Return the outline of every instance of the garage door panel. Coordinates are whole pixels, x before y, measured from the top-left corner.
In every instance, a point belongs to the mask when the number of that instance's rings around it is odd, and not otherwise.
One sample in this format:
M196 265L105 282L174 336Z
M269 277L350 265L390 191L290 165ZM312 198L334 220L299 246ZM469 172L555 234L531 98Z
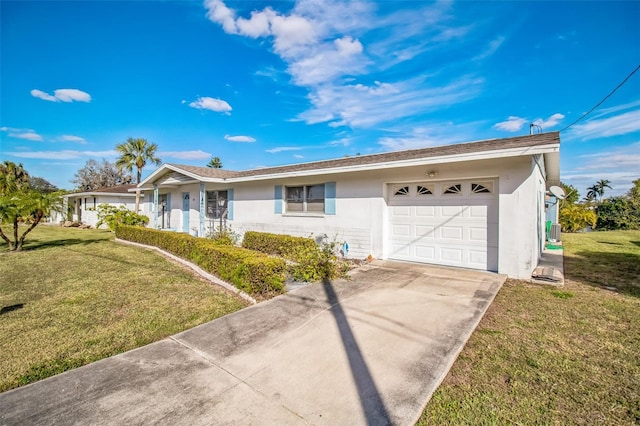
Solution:
M415 257L420 261L429 262L433 262L437 260L436 255L436 251L435 247L416 244L415 247Z
M417 237L429 239L435 239L435 233L436 229L434 226L416 225L415 228L415 236Z
M464 233L462 226L443 226L439 229L441 229L441 239L447 239L457 241L462 241Z
M423 217L435 217L436 215L436 208L433 206L416 206L416 216Z
M440 247L440 259L445 262L449 262L459 264L463 262L463 254L465 250L451 247Z
M488 210L488 206L470 206L469 209L469 217L472 218L478 218L486 221Z
M389 242L391 250L389 257L397 259L464 267L495 270L497 266L498 240L498 201L495 194L473 194L471 190L471 181L462 181L462 194L444 195L437 187L433 195L409 195L390 200L390 223ZM417 194L416 184L407 183L400 185L409 186L411 194Z
M396 224L392 225L392 236L395 237L410 237L411 235L411 225L407 224Z
M468 236L469 235L468 239L471 241L484 243L487 239L487 228L471 227L467 228L469 232Z
M392 208L392 216L400 216L409 217L412 207L410 206L395 206L393 207Z
M485 266L487 263L487 254L485 251L469 250L469 263L473 265L478 265Z
M463 206L441 206L440 208L442 217L458 217L462 216L464 208Z

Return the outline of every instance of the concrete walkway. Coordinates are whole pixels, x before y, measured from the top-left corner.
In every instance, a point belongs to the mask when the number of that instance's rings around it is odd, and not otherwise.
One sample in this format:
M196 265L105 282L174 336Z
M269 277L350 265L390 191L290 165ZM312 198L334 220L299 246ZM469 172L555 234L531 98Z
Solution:
M76 369L22 388L0 394L0 424L148 424L152 423L190 425L230 424L283 425L358 425L411 424L415 422L503 283L505 277L490 273L393 262L376 262L359 270L351 279L307 286L273 300L253 306L153 344Z

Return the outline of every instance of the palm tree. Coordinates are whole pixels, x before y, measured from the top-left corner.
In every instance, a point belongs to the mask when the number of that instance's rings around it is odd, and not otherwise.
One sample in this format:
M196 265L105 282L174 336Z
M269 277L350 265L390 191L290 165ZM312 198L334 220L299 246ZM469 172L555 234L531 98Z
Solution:
M587 201L591 201L596 200L601 201L605 191L605 188L612 189L610 185L610 180L605 179L601 179L593 185L587 189L587 193L586 198Z
M157 145L154 143L149 143L146 139L140 138L128 138L126 142L117 145L116 149L120 154L116 161L116 165L120 170L124 169L131 172L135 166L137 173L137 183L141 183L142 170L148 161L158 166L161 162L160 158L156 157ZM136 190L135 213L139 212L140 191Z
M216 156L217 157L212 157L208 164L206 165L208 166L206 167L219 169L223 167L223 165L220 158Z
M30 177L28 173L23 167L22 163L18 164L8 161L4 161L0 166L0 194L5 195L23 190L29 188L29 181Z
M604 194L605 190L605 188L611 189L613 188L609 185L612 181L605 179L601 179L594 185L598 190L597 192L600 199L601 200Z

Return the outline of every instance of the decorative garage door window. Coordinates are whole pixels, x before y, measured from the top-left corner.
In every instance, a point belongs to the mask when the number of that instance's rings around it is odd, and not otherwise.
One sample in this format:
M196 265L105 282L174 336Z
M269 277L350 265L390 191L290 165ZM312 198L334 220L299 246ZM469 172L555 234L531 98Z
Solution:
M409 186L402 186L398 187L395 187L394 190L394 196L407 196L410 194L409 190Z
M474 194L485 194L492 193L492 183L490 182L484 182L480 183L471 183L471 193Z
M446 195L461 195L462 193L462 184L453 184L455 185L445 186L444 189L443 194Z
M433 195L434 193L434 186L432 185L417 185L417 195L420 196Z

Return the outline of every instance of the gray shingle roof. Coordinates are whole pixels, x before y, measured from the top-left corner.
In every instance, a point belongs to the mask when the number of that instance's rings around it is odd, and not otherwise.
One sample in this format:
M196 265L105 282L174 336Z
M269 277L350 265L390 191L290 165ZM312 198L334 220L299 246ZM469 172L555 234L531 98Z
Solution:
M366 165L370 165L416 159L475 153L514 148L524 148L556 144L560 143L559 131L539 134L487 140L434 147L357 156L328 160L255 169L243 171L234 171L176 164L171 165L202 177L221 178L262 176L276 174L302 171L317 170Z

